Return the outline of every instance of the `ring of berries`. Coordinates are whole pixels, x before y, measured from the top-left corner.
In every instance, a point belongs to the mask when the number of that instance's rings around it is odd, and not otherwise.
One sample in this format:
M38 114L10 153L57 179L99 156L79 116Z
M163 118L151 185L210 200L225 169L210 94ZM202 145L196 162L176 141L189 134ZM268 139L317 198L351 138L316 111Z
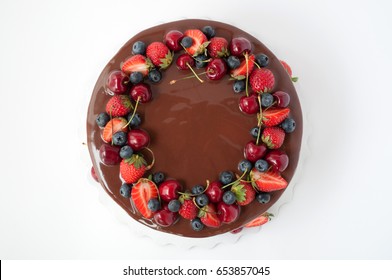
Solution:
M295 120L291 117L290 106L290 95L282 91L272 92L276 83L274 74L268 67L269 57L262 53L253 53L251 41L243 37L227 38L219 37L212 26L206 26L202 29L172 30L166 33L163 41L148 42L136 41L132 47L132 54L119 65L117 70L112 71L108 74L105 92L111 95L105 107L105 111L97 115L96 124L101 130L103 143L100 149L101 162L109 166L118 165L123 184L118 189L122 196L130 199L133 206L143 219L151 220L160 227L170 227L180 219L189 220L189 226L195 231L201 231L206 227L217 228L224 224L231 224L239 218L241 207L251 207L251 203L255 200L262 204L269 203L272 192L285 189L289 183L280 175L289 165L289 156L281 149L287 134L295 131ZM142 117L138 112L138 107L153 100L150 84L161 82L165 70L174 63L180 71L188 71L191 75L185 78L167 82L173 84L189 78L195 78L201 83L211 80L228 79L232 81L234 93L245 93L239 100L239 108L245 115L255 115L255 126L250 132L254 138L244 146L244 158L238 164L238 174L231 171L223 171L218 175L220 180L186 188L174 179L166 179L162 172L149 173L155 162L154 152L149 148L150 138L149 133L142 128ZM273 214L264 213L255 219L246 223L245 227L259 226L267 222ZM296 82L297 77L291 77L292 71L287 62L281 61L291 79Z

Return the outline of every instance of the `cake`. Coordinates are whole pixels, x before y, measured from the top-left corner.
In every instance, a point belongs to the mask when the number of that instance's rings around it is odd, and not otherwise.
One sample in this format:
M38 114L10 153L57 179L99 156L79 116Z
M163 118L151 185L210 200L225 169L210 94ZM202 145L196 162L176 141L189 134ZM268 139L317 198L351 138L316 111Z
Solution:
M290 67L278 58L262 43L251 35L233 26L216 21L191 19L167 23L144 30L130 39L107 64L97 80L90 102L87 115L87 142L93 166L93 174L109 196L135 220L155 230L186 237L207 237L238 230L245 226L260 225L269 219L268 210L279 198L288 186L297 167L302 137L302 114L299 100L293 85Z

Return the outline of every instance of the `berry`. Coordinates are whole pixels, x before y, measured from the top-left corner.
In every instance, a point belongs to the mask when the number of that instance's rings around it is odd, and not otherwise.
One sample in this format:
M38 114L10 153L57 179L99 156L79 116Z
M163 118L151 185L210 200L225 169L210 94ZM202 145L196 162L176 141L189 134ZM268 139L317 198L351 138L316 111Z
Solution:
M231 188L231 192L235 195L235 201L236 199L238 205L244 206L250 204L255 198L256 193L251 184L243 181L239 181L239 182L234 184Z
M201 222L200 218L197 217L191 221L191 225L193 230L198 231L200 231L204 228L204 224Z
M126 144L127 142L127 135L126 133L122 131L117 131L119 132L114 133L112 139L112 141L113 145L120 146L122 146Z
M159 200L157 198L153 198L149 200L147 205L148 209L152 211L153 212L154 212L158 211L161 207Z
M240 98L239 103L239 107L242 112L249 115L255 114L259 112L260 110L258 99L258 95L255 93L253 93L248 96L245 95Z
M163 182L159 185L159 193L161 200L166 201L164 202L169 202L174 199L178 199L179 197L179 193L182 189L182 185L176 180L172 179L170 179Z
M227 72L227 68L226 64L224 60L220 58L213 58L208 64L206 70L206 76L211 80L218 80L222 78L226 73Z
M133 155L133 151L131 147L127 145L126 145L122 147L121 147L119 155L120 155L120 157L124 159L129 158Z
M142 155L134 154L129 158L121 160L120 167L120 173L125 182L129 184L137 182L144 174L146 170L146 166L147 164L145 160Z
M277 149L281 147L283 143L285 138L285 134L284 130L278 127L268 127L263 130L263 132L261 138L262 141L266 144L269 149Z
M127 184L125 183L121 185L120 190L120 195L124 197L125 198L129 198L130 196L131 191L131 187Z
M178 212L180 210L181 204L179 200L175 199L171 200L168 204L168 209L172 212Z
M208 197L210 202L215 203L217 203L221 201L223 196L224 190L223 192L222 186L223 186L221 182L217 181L214 181L213 183L212 181L206 190L205 193Z
M195 200L196 204L200 207L202 207L206 206L209 202L208 196L207 195L203 193L204 194L198 194L200 195L196 196Z
M258 145L257 145L255 141L251 141L247 143L244 149L244 157L251 162L255 162L259 159L263 157L266 153L267 152L267 148L264 144Z
M270 127L275 126L279 124L285 119L287 118L290 112L290 108L270 108L268 109L263 111L262 116L262 121L265 126Z
M121 68L123 72L129 75L133 72L140 72L145 76L147 75L150 70L153 66L152 62L147 58L141 54L137 54L130 57L123 62Z
M246 87L245 80L236 80L233 84L233 89L235 93L239 93L244 91Z
M148 207L148 202L152 199L157 199L158 197L158 193L156 185L151 181L145 178L144 178L140 180L132 187L131 196L131 197L136 208L139 211L142 216L148 219L152 217L153 213L152 212Z
M127 121L123 118L114 118L108 122L104 128L102 132L102 138L105 142L110 143L111 143L113 134L119 131L127 132L128 130L127 125L126 127Z
M204 187L200 185L196 185L192 187L191 192L192 194L197 195L198 195L204 192Z
M150 71L148 75L149 80L154 83L158 83L162 78L162 75L160 71L156 69L154 69Z
M127 118L130 127L134 128L138 127L141 123L142 122L141 119L140 115L137 113L133 114L134 113L130 113ZM132 114L134 116L132 118Z
M281 91L276 91L276 92L272 94L277 107L283 108L288 106L290 102L290 95L288 93Z
M209 26L204 26L202 29L202 31L208 39L210 39L214 37L215 35L215 29L213 27Z
M269 164L271 167L272 171L279 172L283 172L287 167L289 163L289 158L286 153L280 150L275 150L277 149L269 151L265 157L265 159Z
M115 95L110 98L106 105L106 112L109 116L114 117L119 117L127 115L131 110L133 107L131 101L129 97L125 95Z
M108 78L106 82L106 86L108 90L117 95L125 93L128 87L127 84L128 84L129 78L125 73L120 70L114 70L109 73Z
M263 214L253 220L245 225L245 227L249 228L250 227L255 227L260 226L266 223L272 219L269 217L273 217L273 215L269 213L263 213Z
M178 216L177 213L171 212L170 210L166 209L162 209L160 210L154 214L154 220L156 223L157 224L162 227L167 227L172 225L178 220Z
M143 74L140 72L132 72L130 75L130 82L133 84L137 84L143 81Z
M150 138L147 132L141 129L132 129L132 130L128 132L128 138L127 142L130 147L135 151L138 151L148 146L150 142Z
M130 95L134 101L137 101L139 98L139 102L142 103L146 103L152 100L152 94L151 89L149 85L144 83L140 83L140 84L135 85L131 88L130 93Z
M186 199L188 200L184 200L184 201L180 208L179 213L183 218L190 220L195 219L198 213L198 209L194 203L192 199Z
M210 57L215 58L220 58L225 57L229 55L228 47L228 43L226 39L222 37L215 37L211 39L209 44L207 48L208 53Z
M235 176L233 172L229 171L224 171L220 173L219 178L220 182L224 185L226 185L234 181L235 180Z
M278 172L270 171L264 172L260 172L255 168L250 172L250 177L254 184L260 191L265 192L277 191L278 190L284 189L287 187L288 183Z
M185 48L189 48L191 47L193 43L193 39L190 37L187 36L183 37L181 41L181 45Z
M206 36L200 30L196 29L191 29L184 32L184 35L192 38L192 44L190 47L186 48L187 53L188 53L192 56L196 56L202 53L204 53L205 49L208 44L208 40Z
M234 203L235 203L236 199L236 198L235 194L231 191L229 190L230 191L226 191L223 195L223 199L222 197L223 202L229 205L230 205Z
M110 117L107 113L103 112L101 113L97 116L96 121L97 125L101 128L105 127L108 122L109 122L110 118Z
M240 206L236 204L231 204L229 205L223 202L219 202L217 206L217 215L219 219L220 219L222 223L226 223L228 224L233 222L239 217L240 211Z
M134 43L132 47L132 53L136 55L137 54L139 54L144 55L146 51L146 45L145 43L141 41L138 41Z
M150 44L149 44L146 50L146 55L156 67L158 67L161 69L165 69L169 67L172 62L173 58L173 54L166 45L161 42L154 42Z
M198 69L206 67L206 66L208 62L208 57L206 55L202 54L201 54L195 57L195 65L197 69L198 67Z
M176 61L176 66L177 64L178 69L183 70L187 70L190 68L188 67L193 67L195 64L195 62L193 58L189 55L185 53L186 54L182 54L179 56L178 57Z
M261 95L261 105L264 107L268 107L272 106L272 105L274 101L273 95L269 93L265 93Z
M291 133L295 130L296 124L294 120L295 119L290 118L286 118L281 124L282 125L280 125L283 130L287 133Z
M91 173L92 178L97 182L99 182L98 176L97 175L93 166L92 166L90 171Z
M249 83L253 91L260 93L270 92L274 87L275 85L275 78L272 72L268 69L264 68L259 68L261 69L256 69L252 72L250 76Z
M210 203L199 210L199 212L198 216L203 224L209 227L213 227L216 228L220 226L221 224L221 220L218 218L216 210L214 204L212 204Z
M293 77L292 74L292 70L290 66L289 67L288 63L282 60L280 60L281 63L284 68L293 82L296 82L298 79L298 77Z
M230 69L235 69L239 67L241 63L238 57L234 56L229 56L227 60L227 64Z
M232 55L240 57L246 53L250 53L252 52L252 48L251 44L249 40L243 37L237 37L232 39L229 45L230 52Z
M261 192L256 195L256 200L261 204L265 204L269 202L271 197L269 193Z
M254 68L254 55L249 55L248 57L241 62L239 67L236 68L231 70L230 73L231 77L237 80L242 80L244 79L251 74Z
M183 33L177 30L172 30L167 33L166 34L164 38L164 42L169 49L176 52L182 50L182 45L181 47L180 42L183 37Z
M255 62L261 67L266 67L268 65L269 61L269 60L268 56L262 53L260 53L255 56Z
M121 159L121 158L119 155L119 150L120 148L116 146L114 146L104 143L100 148L99 153L101 161L106 165L111 166L120 163Z
M258 171L262 172L266 172L268 170L269 166L268 162L266 160L260 159L255 162L255 167Z
M160 172L155 172L157 173L153 173L152 177L152 181L157 185L159 185L165 180L165 176L164 173Z
M257 139L259 132L260 128L256 126L257 127L253 127L250 131L250 134L256 139Z
M250 171L252 168L252 164L249 160L243 159L245 160L241 160L238 165L238 170L242 173L246 172L246 173L250 172Z

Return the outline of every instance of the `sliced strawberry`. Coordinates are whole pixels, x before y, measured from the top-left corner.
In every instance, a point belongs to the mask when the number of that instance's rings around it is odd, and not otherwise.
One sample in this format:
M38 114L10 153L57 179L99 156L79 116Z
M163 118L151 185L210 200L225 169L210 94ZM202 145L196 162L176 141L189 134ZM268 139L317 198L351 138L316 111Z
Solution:
M287 118L290 112L290 109L288 108L270 108L268 109L263 111L262 115L263 117L262 121L264 125L268 127L275 126L279 124L285 119Z
M106 143L110 143L112 140L112 135L117 132L120 131L127 132L128 130L127 124L127 120L123 118L119 117L120 118L114 118L109 121L104 128L102 134L102 138Z
M247 74L249 76L252 71L253 71L254 67L254 61L255 57L253 54L248 56L248 58L243 60L238 68L233 69L230 73L231 77L237 80L241 80L246 78ZM246 61L248 61L248 65L247 67Z
M148 208L148 201L154 198L158 198L158 193L157 186L151 180L144 178L142 178L132 187L131 198L133 201L136 208L140 213L142 216L148 219L152 217L153 216L153 212Z
M263 130L261 140L262 138L263 143L270 149L279 149L282 145L284 141L285 137L285 133L283 129L278 127L268 127Z
M245 223L245 227L249 228L250 227L255 227L260 226L266 223L272 219L270 218L274 216L274 215L270 213L266 212L267 213L264 213L258 217L246 224Z
M184 32L184 35L192 38L193 42L191 47L185 49L192 56L197 56L197 55L205 52L205 50L209 43L207 38L203 32L197 29L191 29Z
M134 72L141 72L145 77L153 66L153 65L149 59L142 55L138 54L130 57L125 61L122 64L121 68L124 73L129 74L133 73Z
M271 171L263 172L258 171L255 167L254 167L250 173L250 177L253 185L258 189L263 192L269 192L284 189L287 187L288 183L278 172Z
M215 228L220 226L221 224L221 222L217 215L215 205L210 203L199 210L199 214L198 215L200 219L203 224L209 227L213 227Z

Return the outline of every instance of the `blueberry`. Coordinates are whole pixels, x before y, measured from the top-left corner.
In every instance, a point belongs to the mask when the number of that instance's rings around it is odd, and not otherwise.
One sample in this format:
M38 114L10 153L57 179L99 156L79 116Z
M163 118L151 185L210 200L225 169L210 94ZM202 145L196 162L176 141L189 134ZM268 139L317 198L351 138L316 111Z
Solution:
M132 72L130 75L130 82L133 84L137 84L141 82L142 82L143 78L143 74L140 72Z
M130 158L133 154L133 150L130 146L126 145L124 146L120 149L120 150L119 154L121 158L125 159Z
M227 64L230 69L235 69L239 67L240 65L240 61L238 57L234 56L229 56L227 60Z
M159 71L160 70L154 69L150 71L148 75L149 80L154 83L157 83L161 80L162 76L161 72Z
M252 164L249 160L245 160L245 159L241 161L240 161L238 165L238 170L243 173L245 172L249 172L252 168Z
M287 133L290 133L294 131L295 129L296 124L294 120L295 119L290 118L286 118L281 124L282 125L280 125L283 130Z
M112 135L112 141L113 145L120 146L122 146L126 144L127 142L127 135L126 133L122 131L119 131Z
M235 204L236 198L235 194L231 191L226 191L223 195L223 202L229 205L233 204L234 202Z
M196 231L200 231L204 228L204 224L201 222L200 218L196 217L198 218L193 219L191 222L192 229Z
M133 128L134 128L138 127L141 123L142 121L140 115L137 113L136 112L132 119L129 125ZM129 122L133 114L134 113L130 113L127 118L128 123Z
M196 185L192 187L191 192L191 193L195 195L199 195L199 194L203 193L204 189L204 187L200 185Z
M196 200L195 198L196 203L199 207L203 207L207 205L209 201L209 200L206 194L202 193L204 194L198 194L200 195L196 196Z
M206 67L208 62L207 63L208 57L206 55L202 54L201 54L195 57L195 65L197 69L203 68Z
M158 211L161 207L159 200L155 198L149 200L147 205L148 209L152 211L153 212L154 212Z
M193 43L193 39L191 37L187 36L185 36L181 41L181 45L186 48L187 48L191 47Z
M146 45L145 43L141 41L138 41L134 43L132 49L133 54L144 54L146 50Z
M255 62L261 67L266 67L268 64L269 60L268 56L264 55L266 54L260 53L255 56Z
M215 29L213 27L209 26L205 26L202 28L202 32L206 35L207 39L210 39L215 36Z
M124 198L128 198L130 197L131 187L127 184L125 183L121 185L120 190L120 195L124 197Z
M246 85L244 80L236 80L233 85L233 89L235 93L239 93L244 91Z
M256 196L257 201L262 204L265 204L269 202L270 200L270 194L268 193L258 193Z
M174 212L178 212L180 210L181 204L179 200L175 199L171 200L168 204L168 207L169 211Z
M255 162L255 167L258 171L262 172L266 172L268 170L269 166L268 162L266 160L260 159Z
M157 185L161 184L165 179L165 177L164 173L160 172L157 172L153 174L152 177L152 181Z
M257 139L259 132L259 127L254 127L250 130L250 134L256 139Z
M220 173L219 178L220 182L224 185L226 185L234 181L234 177L235 177L233 172L229 171L224 171Z
M267 93L263 93L261 96L261 105L264 107L269 107L273 104L274 98L272 95L273 94Z
M96 121L97 125L102 128L106 126L106 125L109 121L110 120L110 116L105 112L101 113L97 116Z

